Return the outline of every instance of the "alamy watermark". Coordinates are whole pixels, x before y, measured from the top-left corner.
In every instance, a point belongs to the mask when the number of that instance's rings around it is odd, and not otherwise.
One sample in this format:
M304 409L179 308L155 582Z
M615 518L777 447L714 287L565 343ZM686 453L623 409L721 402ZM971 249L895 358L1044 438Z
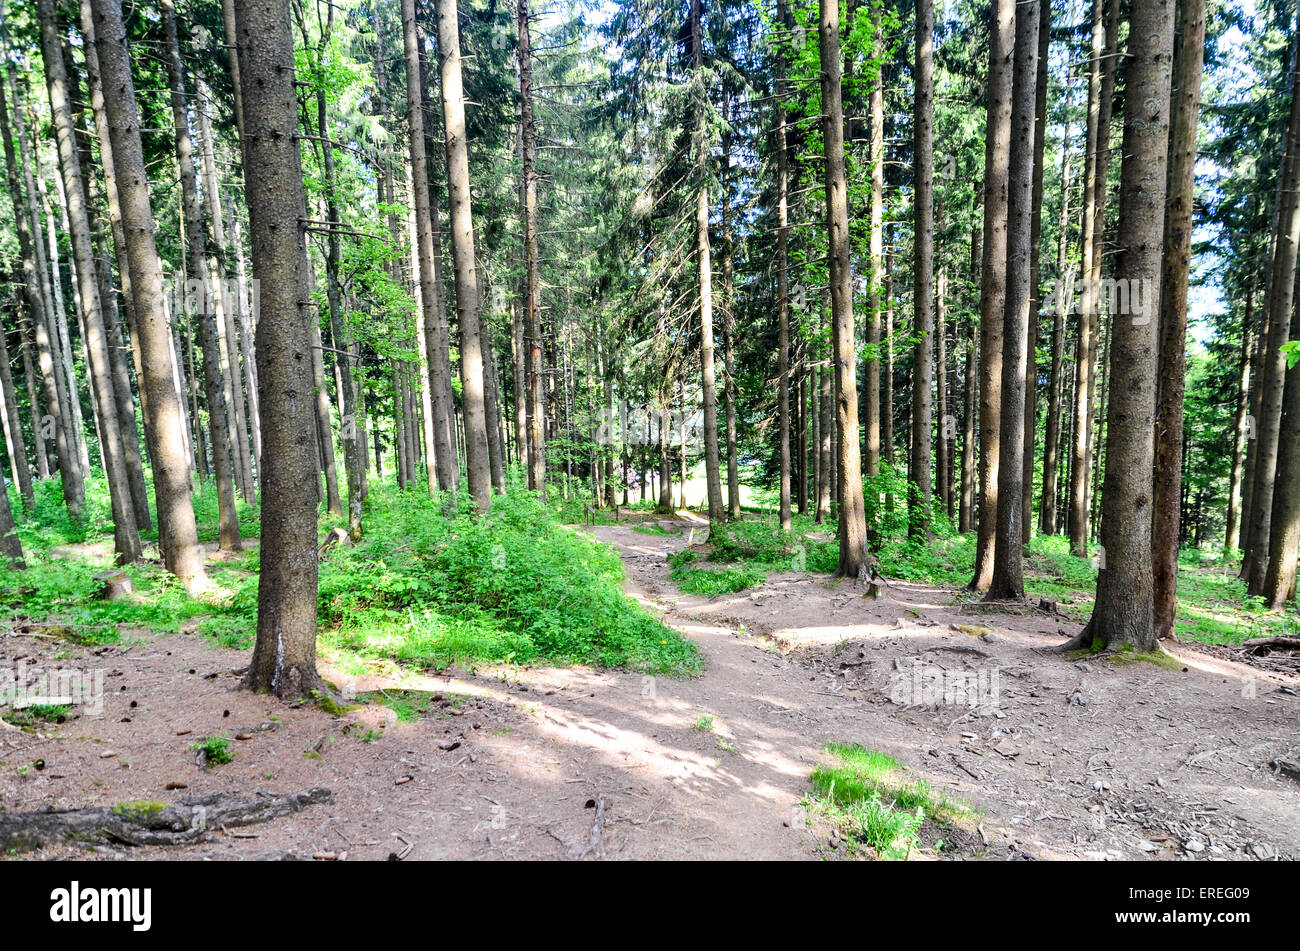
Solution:
M660 408L652 405L633 405L625 400L611 406L607 405L598 409L595 442L602 446L659 446L661 441L661 434L666 435L668 444L677 448L684 446L690 453L703 452L704 447L702 410L692 407L684 411Z
M1053 282L1051 290L1044 296L1041 308L1043 313L1079 314L1083 312L1085 301L1091 301L1095 310L1113 315L1132 316L1134 325L1148 325L1153 317L1158 296L1155 284L1151 279L1122 279L1108 278L1098 281L1087 280L1067 280Z
M890 676L889 695L891 702L904 706L963 706L980 709L997 709L1000 698L1000 668L995 666L966 670L949 670L933 664L914 662L911 666L895 670Z
M16 711L34 706L80 706L90 715L102 714L104 707L104 673L102 669L90 671L61 668L28 667L25 662L19 661L17 668L0 668L0 708L10 707Z

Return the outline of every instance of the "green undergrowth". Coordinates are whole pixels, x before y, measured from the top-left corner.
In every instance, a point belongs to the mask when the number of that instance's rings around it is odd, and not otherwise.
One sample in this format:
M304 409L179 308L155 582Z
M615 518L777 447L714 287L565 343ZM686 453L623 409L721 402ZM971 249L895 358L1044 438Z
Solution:
M614 550L565 525L531 494L519 489L494 498L491 511L483 517L463 510L447 518L427 496L384 490L371 492L365 539L355 547L333 549L321 564L319 596L325 643L366 655L436 668L471 662L542 663L582 663L682 675L699 670L700 662L694 645L653 617L622 591L623 565Z
M824 748L832 761L815 766L811 774L812 792L806 803L841 832L852 855L863 846L868 846L885 860L904 860L923 847L922 836L929 823L940 828L950 827L971 816L968 808L937 793L924 781L914 777L893 757L852 744L832 743ZM931 845L942 851L942 839L937 839Z
M485 663L558 664L584 663L686 677L702 668L695 645L659 621L622 591L623 565L613 549L562 523L553 508L520 488L494 498L492 510L483 517L469 511L467 499L460 510L447 514L433 499L373 481L360 544L330 549L321 560L319 582L320 644L363 661L395 661L424 669ZM257 551L217 564L211 571L219 591L196 600L164 570L148 563L127 568L137 596L115 601L100 601L94 574L110 565L110 558L91 560L54 557L40 540L68 544L70 528L54 517L41 524L42 510L20 517L27 545L27 571L0 567L0 612L64 627L68 638L96 645L118 641L120 628L141 627L172 633L193 620L199 633L222 647L245 650L252 646L256 633Z

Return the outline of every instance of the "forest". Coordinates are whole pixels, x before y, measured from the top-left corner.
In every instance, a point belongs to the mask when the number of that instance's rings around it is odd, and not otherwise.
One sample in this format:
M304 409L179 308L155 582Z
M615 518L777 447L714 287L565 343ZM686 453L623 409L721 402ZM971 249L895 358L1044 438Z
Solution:
M0 740L0 855L37 858L564 859L1120 859L1269 861L1300 858L1300 618L1300 22L1292 0L419 0L0 0Z

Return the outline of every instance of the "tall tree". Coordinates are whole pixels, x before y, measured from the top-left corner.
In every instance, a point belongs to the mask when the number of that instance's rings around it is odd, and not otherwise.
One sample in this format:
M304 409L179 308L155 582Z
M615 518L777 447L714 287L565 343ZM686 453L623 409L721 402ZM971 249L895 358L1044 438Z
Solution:
M1035 295L1031 282L1032 215L1040 12L1035 4L1019 3L1016 14L1010 149L1007 177L1007 233L1006 284L1003 320L998 502L993 576L985 600L1020 600L1024 599L1023 571L1023 544L1027 537L1023 499L1026 399L1025 393L1031 313Z
M717 430L717 405L714 356L712 266L709 227L710 212L707 126L708 116L708 90L703 54L703 0L691 0L690 29L692 84L695 106L693 145L695 155L696 227L699 298L701 385L707 494L710 523L722 523L726 516L722 498L720 457Z
M1158 395L1154 468L1153 584L1154 626L1158 638L1175 637L1177 573L1183 481L1184 430L1188 273L1190 264L1197 121L1199 113L1205 30L1204 0L1178 0L1177 48L1173 67L1169 149L1169 191L1165 212L1163 261L1159 337Z
M475 245L470 192L468 149L462 76L457 0L436 0L440 67L446 150L450 224L459 329L465 451L469 493L482 512L491 506L490 470L487 445L483 358L478 307L478 291L475 275Z
M969 588L975 591L987 590L992 581L995 549L999 490L1000 423L1003 350L1002 332L1006 293L1008 170L1010 144L1013 82L1012 59L1015 35L1015 0L995 0L989 30L989 67L986 85L987 105L983 191L984 216L980 295L979 466L979 496L975 569Z
M819 0L819 38L823 111L823 132L829 264L838 464L838 525L839 555L837 575L861 579L874 573L874 561L868 553L859 442L856 359L845 164L838 0Z
M1279 465L1279 455L1284 396L1288 374L1284 347L1291 333L1295 303L1297 252L1300 247L1300 70L1293 61L1290 110L1278 194L1278 207L1268 292L1266 339L1263 343L1260 379L1260 409L1257 418L1248 536L1244 567L1249 593L1257 595L1265 594L1271 546L1271 528L1274 521L1273 505Z
M787 113L783 98L789 94L785 73L788 68L783 44L778 63L778 84L774 134L776 155L777 227L777 257L778 365L779 513L780 528L789 532L792 526L791 503L790 335L789 185ZM788 25L789 12L786 0L779 0L778 18L782 29Z
M235 494L235 476L226 392L221 379L221 360L216 321L218 289L209 281L207 235L200 204L192 138L190 134L184 73L172 0L161 0L177 166L180 175L187 255L186 260L187 294L177 296L187 305L194 301L202 353L205 393L211 439L210 443L217 492L220 551L237 552L242 548Z
M419 283L419 298L423 311L423 345L430 378L431 406L434 417L434 444L429 449L427 472L429 492L439 489L455 495L458 481L456 449L448 422L455 409L451 402L450 357L444 353L440 328L447 320L433 233L439 228L431 203L426 146L424 105L425 91L421 79L419 37L414 0L401 0L410 134L408 145L412 168L411 176L417 243L415 258L419 266L415 278Z
M915 44L915 82L913 123L914 139L913 172L914 176L913 289L915 348L913 370L911 410L911 450L909 456L909 475L912 497L909 501L908 537L924 536L929 530L929 513L931 498L933 342L934 314L933 80L933 49L934 17L932 0L918 0L916 7Z
M119 564L133 563L141 557L142 547L135 518L122 434L119 425L105 327L85 189L76 139L77 129L70 106L69 77L65 67L54 0L40 0L37 7L41 31L43 60L58 149L59 161L76 265L80 304L95 400L100 410L98 419L104 465L109 486L114 526L115 554Z
M243 166L251 229L253 275L259 286L260 317L257 324L256 351L263 432L261 534L257 637L244 685L289 700L325 688L316 668L318 558L316 549L319 494L314 405L302 398L314 385L308 315L304 311L306 245L302 221L306 206L297 133L297 102L292 71L293 49L287 0L234 0L235 32L244 107Z
M190 469L185 447L184 420L178 389L169 323L164 304L164 290L141 138L141 126L119 0L92 0L95 39L105 93L105 103L127 245L128 264L143 372L140 384L146 396L146 434L153 471L159 538L164 563L191 591L207 587L191 496Z
M1125 88L1119 219L1116 235L1120 251L1116 279L1142 291L1129 297L1130 312L1114 314L1109 349L1110 392L1106 426L1106 463L1102 494L1100 567L1094 611L1086 627L1061 649L1098 643L1107 648L1157 649L1158 643L1153 621L1152 514L1156 383L1165 199L1167 191L1174 14L1173 0L1132 0Z
M530 19L528 0L518 0L517 14L518 32L518 57L520 81L520 142L523 182L522 204L524 267L523 324L527 395L526 411L520 414L527 418L527 466L529 487L545 496L546 488L544 377L543 350L540 316L540 281L538 223L538 177L536 157L536 126L533 106Z
M1089 536L1090 477L1093 453L1093 431L1097 386L1096 369L1105 213L1110 151L1110 127L1119 24L1119 0L1095 0L1092 14L1083 219L1080 310L1076 361L1072 451L1072 474L1069 526L1071 550L1076 556L1086 556Z

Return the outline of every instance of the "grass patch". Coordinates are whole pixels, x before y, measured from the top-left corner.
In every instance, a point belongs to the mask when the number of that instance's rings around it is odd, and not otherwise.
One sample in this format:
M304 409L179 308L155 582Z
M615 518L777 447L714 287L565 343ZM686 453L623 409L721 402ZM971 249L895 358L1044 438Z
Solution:
M649 523L635 524L631 526L633 531L647 535L662 537L678 537L682 532L667 529L657 522L647 522Z
M68 705L50 705L34 704L29 706L12 710L3 714L4 721L12 725L25 730L32 730L43 723L60 724L67 720L72 708Z
M766 582L766 574L762 569L747 565L741 565L736 567L715 569L684 566L673 568L668 577L683 592L711 598L724 594L737 592Z
M852 744L833 743L824 748L834 761L818 765L811 773L812 805L843 833L851 848L865 844L886 860L904 860L921 847L920 830L927 819L946 827L967 811L936 793L922 780L910 777L905 768L893 757Z

